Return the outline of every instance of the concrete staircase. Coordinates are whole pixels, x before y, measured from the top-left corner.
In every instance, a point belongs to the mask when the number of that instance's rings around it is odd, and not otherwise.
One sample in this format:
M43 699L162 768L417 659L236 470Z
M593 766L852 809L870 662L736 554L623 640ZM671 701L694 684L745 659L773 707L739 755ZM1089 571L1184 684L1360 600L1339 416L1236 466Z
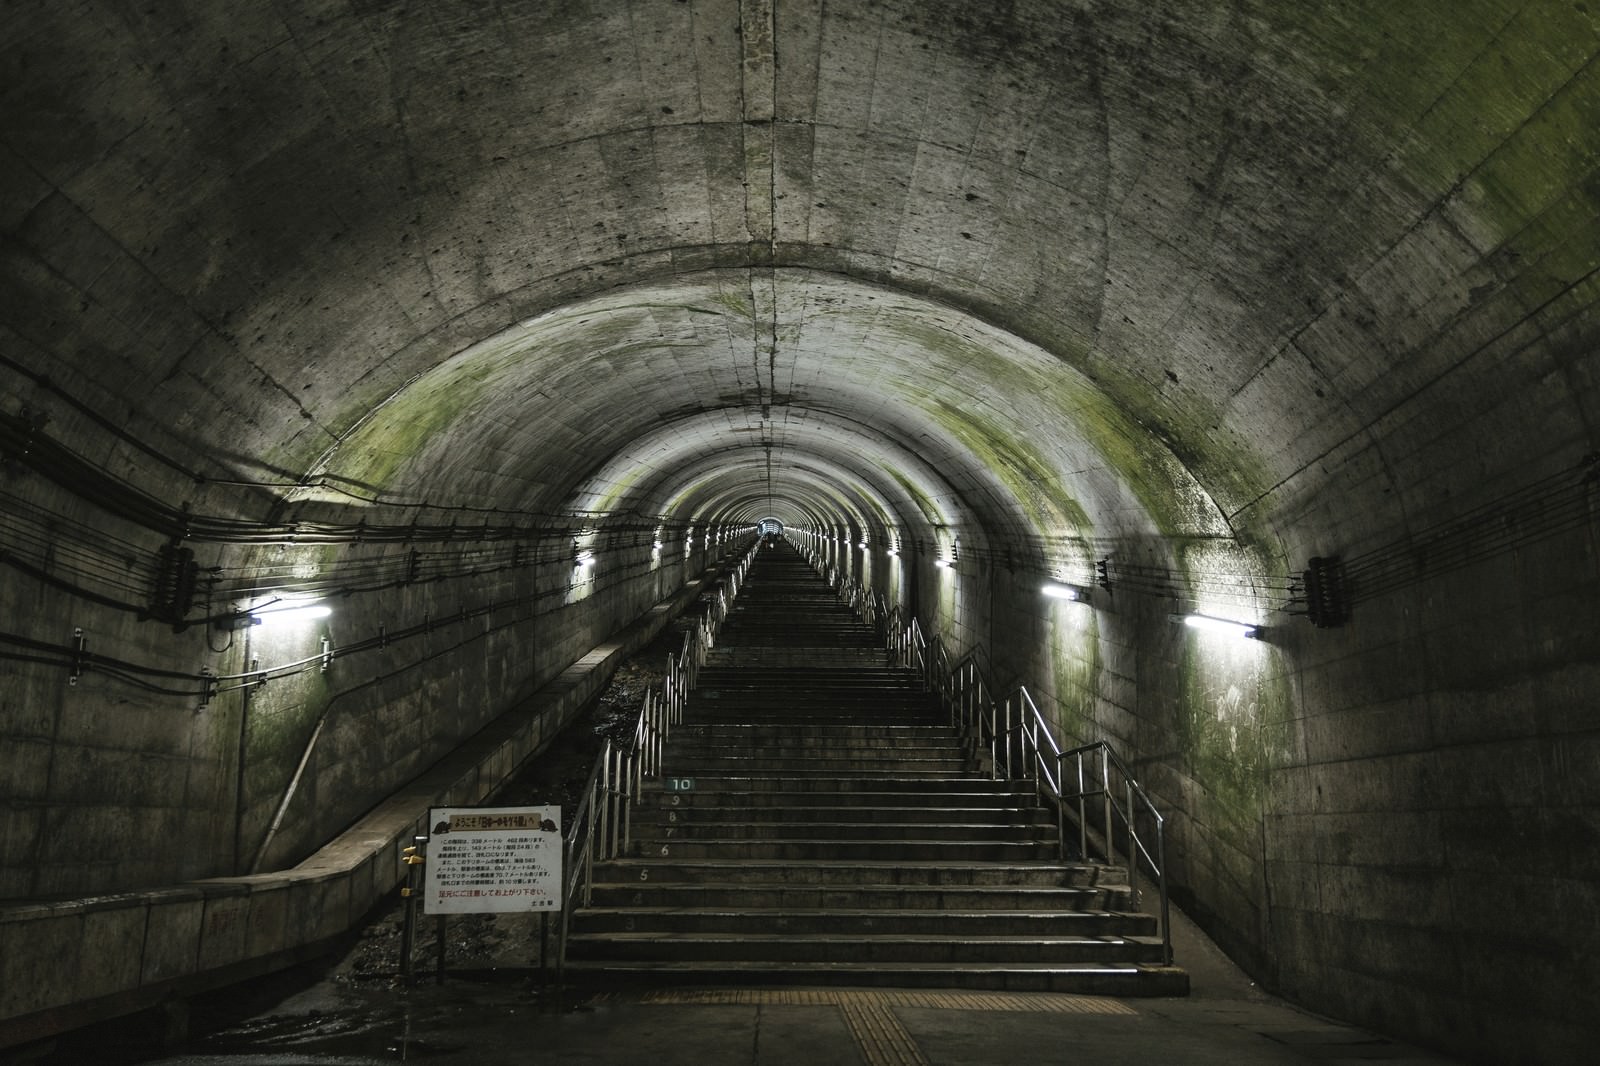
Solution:
M1185 994L1188 975L1161 964L1161 944L1153 917L1133 912L1123 869L1059 861L1056 829L1027 785L995 782L973 771L958 738L910 672L890 666L873 636L790 547L762 550L668 747L663 781L647 783L629 856L596 864L592 903L572 916L568 972L655 981L932 986L1139 995Z

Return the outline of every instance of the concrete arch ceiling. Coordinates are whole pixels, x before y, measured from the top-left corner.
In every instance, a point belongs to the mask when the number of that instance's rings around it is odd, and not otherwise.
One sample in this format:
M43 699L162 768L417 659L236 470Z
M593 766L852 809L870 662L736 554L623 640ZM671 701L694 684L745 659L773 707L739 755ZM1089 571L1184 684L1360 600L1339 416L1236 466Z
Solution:
M804 412L872 428L882 435L856 468L862 489L898 516L892 473L867 477L862 464L911 452L937 471L975 521L1010 539L1091 529L1096 534L1224 535L1241 524L1287 522L1335 488L1345 505L1323 513L1338 540L1403 526L1410 512L1498 474L1588 449L1600 419L1589 357L1600 233L1591 116L1600 105L1596 14L1579 5L1364 5L1358 13L1234 1L997 6L928 1L696 0L684 3L212 3L131 6L106 1L8 10L0 141L6 156L7 356L175 452L232 472L335 476L393 490L550 511L579 505L586 479L663 427L715 407L730 437ZM672 455L603 476L666 488ZM795 454L833 454L791 423L773 440ZM706 507L749 491L738 479L705 494Z
M1109 403L1086 379L1040 349L933 301L810 271L752 268L681 277L667 284L637 285L526 321L463 351L395 395L326 458L321 472L372 491L412 498L625 514L678 516L685 475L694 479L699 508L717 505L706 479L744 491L760 480L770 498L783 499L803 463L837 483L844 518L881 529L969 518L1001 540L1090 535L1090 515L1123 516L1138 509L1126 475L1107 458L1138 449L1139 435L1108 421ZM1163 504L1183 485L1195 507L1161 511L1183 533L1213 533L1225 527L1179 465L1159 449L1148 447L1137 490L1159 475Z

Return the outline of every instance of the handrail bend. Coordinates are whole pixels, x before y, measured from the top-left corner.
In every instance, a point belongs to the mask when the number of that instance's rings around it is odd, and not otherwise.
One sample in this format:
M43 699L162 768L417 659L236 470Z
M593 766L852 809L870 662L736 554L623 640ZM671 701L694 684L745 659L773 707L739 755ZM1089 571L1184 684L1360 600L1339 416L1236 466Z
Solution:
M641 797L645 778L659 777L663 751L672 727L681 723L688 697L730 611L760 544L759 539L743 555L724 580L710 608L686 634L679 654L668 656L666 675L659 693L653 688L647 690L631 743L625 748L606 740L589 776L564 841L564 879L557 956L557 978L563 977L571 914L575 904L588 905L592 899L593 863L617 857L630 847L633 810Z
M1171 965L1173 957L1164 840L1165 818L1124 762L1105 740L1063 751L1049 721L1040 711L1025 685L1018 684L1003 697L991 678L986 655L978 646L956 660L938 636L927 637L918 620L896 605L890 608L875 590L866 589L808 549L805 556L867 624L874 626L896 664L915 670L927 690L936 692L975 764L987 764L993 779L1032 780L1038 800L1055 808L1059 857L1067 859L1066 824L1070 816L1077 824L1077 856L1089 859L1092 845L1104 861L1114 865L1120 841L1133 900L1138 901L1141 861L1157 888L1164 965Z

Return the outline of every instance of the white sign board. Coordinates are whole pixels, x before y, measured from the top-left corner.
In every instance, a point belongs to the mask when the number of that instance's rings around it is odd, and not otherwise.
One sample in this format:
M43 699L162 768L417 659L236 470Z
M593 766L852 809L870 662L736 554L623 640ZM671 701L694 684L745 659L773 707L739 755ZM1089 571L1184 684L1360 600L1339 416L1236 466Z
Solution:
M559 806L490 808L432 808L424 872L424 910L432 915L560 910L562 894L562 839L559 828Z

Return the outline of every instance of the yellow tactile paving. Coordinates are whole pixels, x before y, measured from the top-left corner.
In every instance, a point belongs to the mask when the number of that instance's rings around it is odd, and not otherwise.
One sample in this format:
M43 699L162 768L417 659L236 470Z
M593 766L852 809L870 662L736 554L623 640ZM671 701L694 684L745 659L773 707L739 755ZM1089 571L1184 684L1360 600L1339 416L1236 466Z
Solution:
M841 1005L851 1002L880 1002L886 1005L938 1009L1041 1012L1135 1016L1137 1012L1122 1002L1107 998L1041 993L998 993L900 990L822 989L719 989L677 990L667 989L646 993L641 1002L656 1004L778 1005Z
M887 1005L874 997L842 997L838 1007L862 1051L867 1066L929 1066L914 1040Z
M1123 1003L1109 999L1058 994L1031 994L892 991L871 993L882 997L892 1006L989 1011L1015 1011L1136 1016L1137 1012Z
M683 1004L773 1006L837 1005L869 1066L927 1066L927 1061L912 1037L892 1011L897 1007L984 1011L1012 1011L1137 1016L1137 1012L1125 1004L1111 999L1060 994L840 989L724 989L668 990L648 992L640 1001L652 1004Z

